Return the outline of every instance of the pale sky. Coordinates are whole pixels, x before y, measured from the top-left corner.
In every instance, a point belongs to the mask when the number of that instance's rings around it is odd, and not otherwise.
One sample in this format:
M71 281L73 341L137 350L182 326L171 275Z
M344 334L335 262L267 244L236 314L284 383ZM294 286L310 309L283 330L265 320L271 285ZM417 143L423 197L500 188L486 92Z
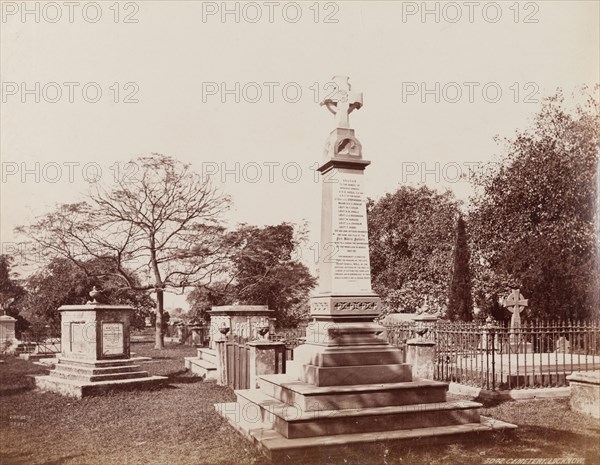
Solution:
M311 244L318 240L321 190L314 173L328 134L333 128L333 116L317 103L328 93L326 86L333 75L348 75L354 91L364 92L364 107L351 115L350 122L363 146L363 156L372 162L365 175L366 195L376 198L405 184L450 188L463 200L471 193L468 182L456 180L458 167L466 173L470 163L492 162L501 151L491 139L497 134L508 136L526 126L542 98L561 86L567 93L584 84L599 83L599 5L598 1L470 2L277 2L227 3L230 13L222 17L222 2L171 1L125 2L83 2L71 10L62 2L27 2L28 13L23 17L22 2L3 2L0 27L2 99L0 130L2 167L1 240L4 253L18 240L13 228L51 210L55 204L78 201L99 166L105 183L132 157L157 151L190 163L199 171L218 170L215 179L234 200L227 220L232 226L242 221L259 225L308 221ZM167 308L183 304L182 298L167 298ZM102 93L93 104L98 87Z

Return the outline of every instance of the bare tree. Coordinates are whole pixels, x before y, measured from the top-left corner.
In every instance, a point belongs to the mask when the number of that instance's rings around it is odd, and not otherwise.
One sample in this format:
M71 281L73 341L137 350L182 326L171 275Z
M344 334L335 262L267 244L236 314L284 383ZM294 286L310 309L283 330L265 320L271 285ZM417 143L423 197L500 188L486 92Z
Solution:
M94 186L84 202L59 206L57 210L40 218L32 225L16 228L47 250L71 260L89 274L94 273L84 264L92 258L109 261L123 286L140 291L153 291L156 295L156 348L164 348L163 316L164 310L164 293L168 291L183 293L186 287L210 283L214 276L220 274L226 253L226 246L221 239L224 231L219 218L229 206L230 200L215 189L208 180L191 170L189 166L165 155L154 154L138 158L126 165L122 176L118 175L108 190L100 185Z

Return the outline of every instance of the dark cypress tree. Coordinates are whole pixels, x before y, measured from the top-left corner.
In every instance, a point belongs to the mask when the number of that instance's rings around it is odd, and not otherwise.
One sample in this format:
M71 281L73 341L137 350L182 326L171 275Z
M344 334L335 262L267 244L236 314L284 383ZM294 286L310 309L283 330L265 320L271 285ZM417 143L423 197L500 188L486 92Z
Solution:
M459 216L457 223L456 241L453 253L453 262L452 275L449 288L448 309L447 317L451 320L471 321L473 316L472 312L473 306L471 287L471 281L469 265L469 254L465 224L462 216Z

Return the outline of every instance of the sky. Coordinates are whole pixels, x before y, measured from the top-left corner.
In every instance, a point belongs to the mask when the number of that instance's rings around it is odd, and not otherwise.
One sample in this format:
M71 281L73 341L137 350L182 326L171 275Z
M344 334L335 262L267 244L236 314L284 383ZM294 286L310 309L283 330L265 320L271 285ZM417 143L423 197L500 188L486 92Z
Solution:
M458 178L499 159L503 149L493 139L495 135L508 136L528 125L543 99L560 87L568 94L582 85L600 82L599 1L477 2L208 2L192 1L84 2L1 2L0 75L2 86L0 117L0 151L2 170L0 233L3 253L14 251L20 239L13 229L53 209L56 204L79 201L94 181L109 184L117 176L127 176L135 167L125 164L134 157L155 152L177 157L213 179L234 201L225 221L232 227L241 222L259 225L306 221L310 237L301 257L313 268L310 245L318 241L321 189L315 168L322 162L323 147L335 120L319 102L330 93L333 75L349 75L353 91L363 93L364 106L350 115L350 123L363 147L363 157L372 162L365 172L365 195L375 199L404 185L426 185L438 189L450 189L465 202L473 192L467 180ZM186 306L182 297L167 297L166 307Z

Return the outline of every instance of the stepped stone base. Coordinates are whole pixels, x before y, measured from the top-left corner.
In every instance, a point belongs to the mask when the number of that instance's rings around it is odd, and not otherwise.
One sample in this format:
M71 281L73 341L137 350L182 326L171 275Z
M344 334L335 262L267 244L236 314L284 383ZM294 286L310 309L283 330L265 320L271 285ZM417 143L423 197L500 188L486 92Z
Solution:
M359 447L363 445L389 441L422 445L445 443L453 443L468 438L472 440L474 435L487 434L496 431L516 428L514 425L482 416L480 422L445 426L436 426L414 429L403 429L380 432L369 432L349 434L342 434L290 439L272 429L262 428L253 423L240 423L224 415L232 426L241 434L254 443L258 449L275 463L295 463L300 460L318 459L328 455L348 454L348 447ZM217 404L225 410L231 404Z
M197 375L208 381L216 381L218 377L218 371L216 363L217 358L217 354L216 350L207 348L199 348L197 357L185 357L184 360L185 368Z
M147 371L141 370L135 359L88 360L76 359L70 359L59 357L54 369L48 376L41 376L35 377L36 387L45 391L55 392L65 395L79 398L111 391L145 388L152 388L163 384L167 378L162 376L150 376Z
M481 404L470 401L447 402L446 397L449 384L435 381L407 378L402 368L398 368L396 382L327 386L320 386L304 381L300 381L289 375L264 375L259 377L259 389L236 390L237 402L215 404L216 410L238 431L253 442L263 453L276 462L343 452L347 446L390 440L398 441L441 442L454 439L468 433L480 433L516 428L515 425L488 419L480 415Z

